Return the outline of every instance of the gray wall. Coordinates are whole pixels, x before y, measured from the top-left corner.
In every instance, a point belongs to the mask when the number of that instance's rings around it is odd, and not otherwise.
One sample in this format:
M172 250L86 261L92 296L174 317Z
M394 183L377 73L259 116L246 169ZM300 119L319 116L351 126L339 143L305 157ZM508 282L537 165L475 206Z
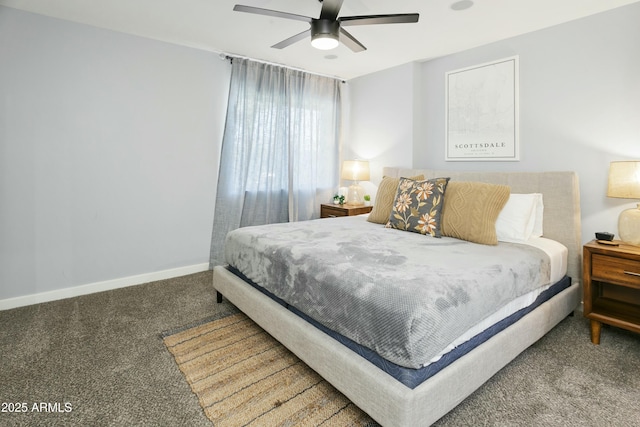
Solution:
M382 178L382 167L401 164L412 165L412 146L414 138L414 100L419 92L416 88L418 64L409 64L374 73L348 82L349 100L350 107L347 134L342 152L343 159L370 159L371 181L360 183L366 192L374 197L377 188L373 183L379 183ZM341 184L347 186L352 183L348 181Z
M214 54L36 15L0 6L0 300L153 272L207 263L208 259L219 152L224 121L230 68Z
M591 240L595 231L607 230L617 233L617 218L622 209L635 206L632 200L606 198L608 165L611 160L640 159L640 15L640 2L618 9L420 64L417 103L414 108L413 160L399 165L438 169L518 171L571 170L579 174L581 185L581 204L584 241ZM520 75L520 136L521 160L517 162L445 162L444 157L445 125L445 72L507 57L519 55ZM398 125L389 119L376 125L387 130L379 133L382 137ZM399 86L395 80L378 81L377 85ZM389 142L382 139L376 141L375 135L367 143L385 145ZM376 90L374 86L364 87L360 84L359 93ZM358 132L353 132L352 145L363 143L357 139ZM367 115L366 104L360 103L362 115ZM377 164L387 159L373 159ZM406 69L414 67L408 63Z

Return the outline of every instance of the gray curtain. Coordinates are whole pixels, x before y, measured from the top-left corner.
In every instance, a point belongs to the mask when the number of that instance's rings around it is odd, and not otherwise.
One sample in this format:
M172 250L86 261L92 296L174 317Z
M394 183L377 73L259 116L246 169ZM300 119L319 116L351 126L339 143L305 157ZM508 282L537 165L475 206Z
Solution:
M210 267L224 264L224 240L228 232L240 227L282 222L307 220L319 217L320 203L329 201L338 186L339 164L339 143L341 123L341 82L338 80L241 58L233 58L227 114L222 146L211 243Z

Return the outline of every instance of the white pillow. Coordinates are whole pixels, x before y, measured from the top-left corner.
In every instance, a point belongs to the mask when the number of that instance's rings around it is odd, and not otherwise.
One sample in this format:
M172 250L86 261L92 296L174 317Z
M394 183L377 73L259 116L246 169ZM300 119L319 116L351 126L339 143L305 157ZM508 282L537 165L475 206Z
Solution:
M499 241L510 242L523 242L532 237L538 237L542 236L542 217L543 213L542 194L538 193L533 193L529 194L511 194L506 204L500 213L496 222L496 234Z
M543 212L544 214L543 195L540 193L531 193L535 200L535 219L533 231L530 237L543 237Z

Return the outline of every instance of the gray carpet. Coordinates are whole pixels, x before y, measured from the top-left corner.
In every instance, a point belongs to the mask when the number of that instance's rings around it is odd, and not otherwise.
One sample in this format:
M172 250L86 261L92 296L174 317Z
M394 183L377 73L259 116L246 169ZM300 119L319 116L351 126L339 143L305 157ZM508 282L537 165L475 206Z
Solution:
M229 304L216 305L211 283L211 273L207 272L144 285L0 312L0 402L27 402L28 413L0 413L0 426L122 426L143 425L166 426L211 426L160 337L161 332L210 317L220 317L236 310ZM437 422L437 426L483 425L488 426L633 426L640 420L640 335L615 328L603 327L601 346L590 344L588 322L578 312L575 317L568 318L504 369L455 409ZM33 404L40 408L40 401L49 412L33 411ZM64 403L71 403L71 411L66 413Z

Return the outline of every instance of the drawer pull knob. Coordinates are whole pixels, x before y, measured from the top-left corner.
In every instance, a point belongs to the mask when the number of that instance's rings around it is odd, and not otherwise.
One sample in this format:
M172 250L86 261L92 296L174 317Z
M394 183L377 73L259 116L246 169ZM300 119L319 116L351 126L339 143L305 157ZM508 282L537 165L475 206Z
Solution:
M640 273L637 273L628 271L624 271L624 274L640 277Z

